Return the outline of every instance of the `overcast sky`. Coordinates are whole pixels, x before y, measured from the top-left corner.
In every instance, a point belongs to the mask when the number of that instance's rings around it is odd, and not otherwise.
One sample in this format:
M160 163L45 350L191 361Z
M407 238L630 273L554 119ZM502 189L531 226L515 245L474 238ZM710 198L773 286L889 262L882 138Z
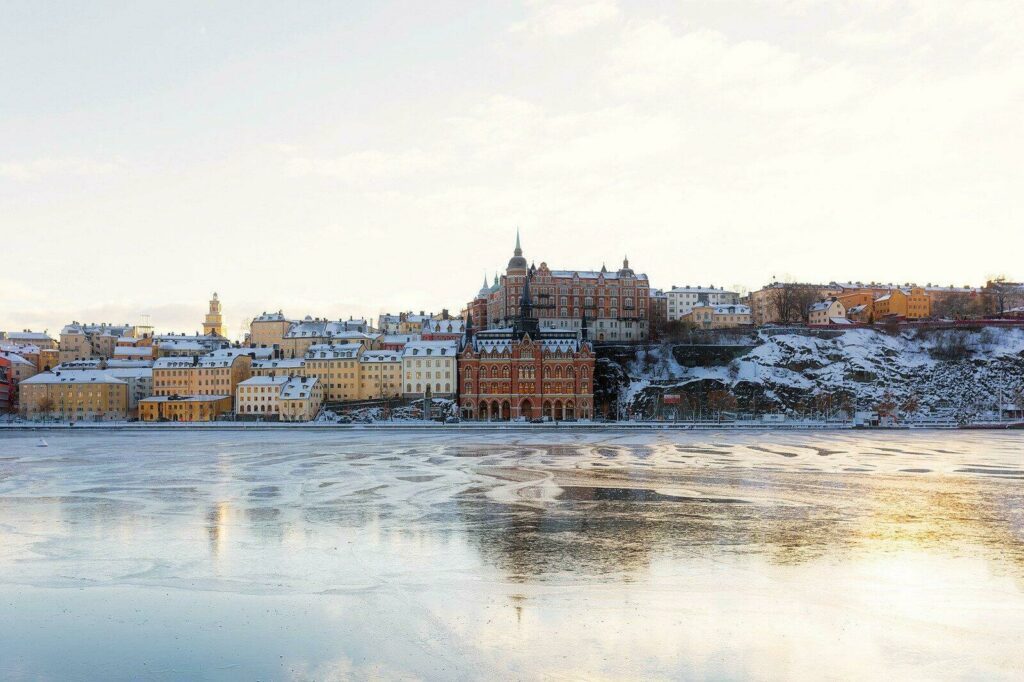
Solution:
M519 225L526 258L561 268L617 268L624 254L659 287L697 283L756 288L773 278L979 283L994 273L1024 279L1024 13L1019 2L885 2L785 0L484 2L246 2L5 3L0 13L0 329L58 328L68 320L134 322L146 312L160 330L197 330L210 292L220 292L232 337L249 316L280 308L290 316L374 316L383 310L460 308L509 257Z

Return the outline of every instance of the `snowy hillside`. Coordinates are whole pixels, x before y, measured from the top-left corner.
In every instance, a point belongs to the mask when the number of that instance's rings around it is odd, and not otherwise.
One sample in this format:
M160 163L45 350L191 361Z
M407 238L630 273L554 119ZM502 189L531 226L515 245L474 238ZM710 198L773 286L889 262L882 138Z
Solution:
M609 396L618 391L621 401L639 414L651 414L661 402L662 393L683 395L695 406L712 392L720 402L724 392L739 410L812 411L817 406L869 409L887 401L923 414L945 413L962 418L993 410L1001 394L1006 404L1024 401L1024 329L991 328L979 330L910 331L894 335L867 329L834 332L774 334L765 330L732 340L730 346L702 345L662 345L605 355L599 362L610 384Z

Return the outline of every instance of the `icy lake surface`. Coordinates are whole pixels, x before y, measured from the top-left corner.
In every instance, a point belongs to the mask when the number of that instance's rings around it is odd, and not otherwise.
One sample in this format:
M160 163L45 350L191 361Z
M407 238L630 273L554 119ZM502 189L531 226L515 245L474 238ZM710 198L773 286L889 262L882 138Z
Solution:
M209 680L694 678L1022 679L1024 670L1024 434L945 432L841 433L457 433L299 432L45 433L0 434L0 680Z

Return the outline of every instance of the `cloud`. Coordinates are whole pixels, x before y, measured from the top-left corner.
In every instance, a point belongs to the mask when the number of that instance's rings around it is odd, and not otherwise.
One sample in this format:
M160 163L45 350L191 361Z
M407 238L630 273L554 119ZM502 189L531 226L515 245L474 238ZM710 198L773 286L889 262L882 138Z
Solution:
M527 3L530 8L530 16L524 21L518 22L511 27L510 32L525 34L535 38L565 37L586 31L616 18L620 15L620 10L615 0L561 0L550 2L542 0L533 0Z
M105 176L124 170L125 164L121 161L102 161L84 158L42 158L28 161L14 161L0 162L0 177L21 181L35 181L51 176L69 176L86 177Z

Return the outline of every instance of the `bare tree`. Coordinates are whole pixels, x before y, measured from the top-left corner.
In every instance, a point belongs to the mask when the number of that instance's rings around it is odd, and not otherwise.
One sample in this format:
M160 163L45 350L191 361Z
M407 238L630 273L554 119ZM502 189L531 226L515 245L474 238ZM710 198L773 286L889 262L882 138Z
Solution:
M45 396L36 404L36 412L44 417L44 419L49 419L55 408L55 404L52 398Z

